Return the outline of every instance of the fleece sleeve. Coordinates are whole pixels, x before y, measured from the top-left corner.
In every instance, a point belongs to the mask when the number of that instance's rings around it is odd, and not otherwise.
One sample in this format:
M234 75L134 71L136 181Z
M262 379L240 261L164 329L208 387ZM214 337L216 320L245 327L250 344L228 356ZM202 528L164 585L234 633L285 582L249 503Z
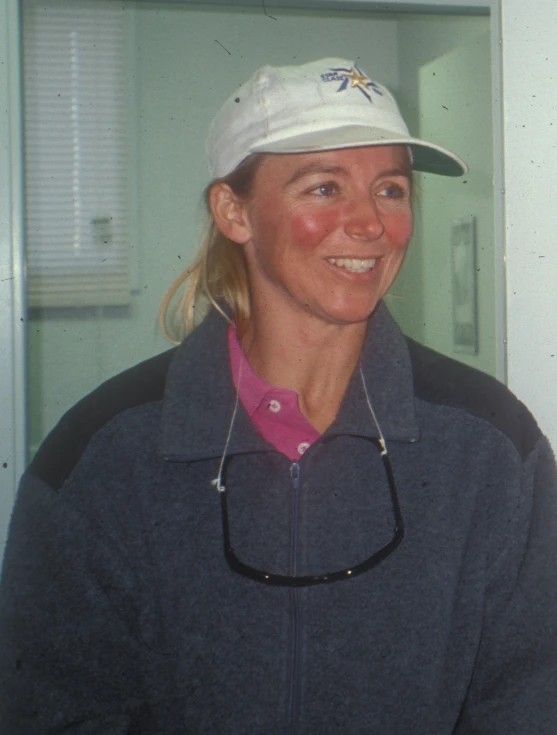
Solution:
M504 531L508 541L489 569L482 635L474 674L456 733L462 735L549 735L557 734L557 472L554 457L546 440L542 438L524 462L520 496L510 502L500 499L504 510L499 513L499 522L507 526Z
M72 509L61 493L54 491L29 473L22 482L12 518L0 589L0 732L7 735L41 735L71 732L77 735L128 735L142 731L142 722L150 716L144 695L144 674L149 665L141 637L139 591L142 582L134 577L134 564L126 555L126 550L103 532L101 527Z

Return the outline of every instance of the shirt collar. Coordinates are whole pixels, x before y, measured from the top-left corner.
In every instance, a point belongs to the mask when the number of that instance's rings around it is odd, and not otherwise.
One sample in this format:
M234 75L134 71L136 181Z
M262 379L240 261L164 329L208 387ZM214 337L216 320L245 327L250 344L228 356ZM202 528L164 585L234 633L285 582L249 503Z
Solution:
M165 458L184 461L190 461L221 456L227 439L236 399L229 363L227 336L228 323L216 310L212 310L203 322L179 347L169 369L162 409L160 451ZM385 440L416 441L419 437L414 408L412 371L406 341L384 305L380 304L370 320L362 353L361 363L369 395ZM337 417L324 436L353 435L377 437L378 433L366 402L359 369L357 368L351 378ZM239 403L227 453L234 454L269 451L270 447L253 426L243 407Z
M242 350L233 324L230 324L227 333L227 340L229 351L229 364L232 372L234 383L239 388L241 403L251 419L267 394L273 387L257 376L252 369Z

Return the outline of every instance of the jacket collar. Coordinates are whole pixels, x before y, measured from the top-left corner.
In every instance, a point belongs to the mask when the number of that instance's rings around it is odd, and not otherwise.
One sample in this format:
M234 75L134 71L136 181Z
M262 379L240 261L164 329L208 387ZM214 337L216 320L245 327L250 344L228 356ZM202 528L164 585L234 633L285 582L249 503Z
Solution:
M170 366L163 402L160 451L166 459L190 461L221 456L225 445L236 400L236 394L230 372L227 339L227 321L213 309L200 326L180 345ZM384 305L380 304L370 320L361 360L367 388L378 421L386 440L411 442L419 440L419 432L414 412L413 381L409 355L405 339ZM378 433L366 402L359 369L357 368L351 378L338 415L326 432L327 436L343 434L377 437ZM258 433L240 403L226 454L235 454L268 451L273 449Z

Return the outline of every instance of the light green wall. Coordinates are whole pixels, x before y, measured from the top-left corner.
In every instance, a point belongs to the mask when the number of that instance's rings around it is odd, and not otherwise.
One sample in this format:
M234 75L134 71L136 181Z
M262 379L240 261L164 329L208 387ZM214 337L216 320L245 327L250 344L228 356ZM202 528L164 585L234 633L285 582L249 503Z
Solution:
M415 232L405 263L389 298L389 306L408 334L439 351L493 374L496 370L493 222L491 97L489 17L403 16L398 26L398 35L401 106L411 130L453 150L466 160L472 170L462 179L452 180L425 174L416 177ZM450 228L453 221L468 215L476 216L477 222L479 337L478 355L456 353L453 346L450 244L451 240Z
M446 141L449 146L461 152L470 167L469 173L452 187L444 186L436 176L423 176L422 227L425 340L427 344L487 372L494 373L496 364L495 312L495 266L493 240L492 146L490 97L491 81L488 73L490 48L489 33L485 33L424 66L420 71L420 104L422 108L421 127L424 134L437 138L443 126L446 130ZM478 350L476 354L456 353L453 346L452 321L446 317L452 310L451 229L455 221L474 216L476 224L476 265L478 316ZM433 110L443 111L446 115L432 114Z

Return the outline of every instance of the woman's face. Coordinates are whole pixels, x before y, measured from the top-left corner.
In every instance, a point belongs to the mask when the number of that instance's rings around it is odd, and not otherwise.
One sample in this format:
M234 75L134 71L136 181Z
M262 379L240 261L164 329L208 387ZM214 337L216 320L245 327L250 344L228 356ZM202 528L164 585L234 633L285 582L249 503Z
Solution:
M411 171L407 149L399 144L298 154L266 155L256 172L251 197L242 207L247 236L243 243L247 260L254 308L276 308L281 317L308 315L328 323L351 324L366 320L391 285L401 266L412 230L411 191Z

